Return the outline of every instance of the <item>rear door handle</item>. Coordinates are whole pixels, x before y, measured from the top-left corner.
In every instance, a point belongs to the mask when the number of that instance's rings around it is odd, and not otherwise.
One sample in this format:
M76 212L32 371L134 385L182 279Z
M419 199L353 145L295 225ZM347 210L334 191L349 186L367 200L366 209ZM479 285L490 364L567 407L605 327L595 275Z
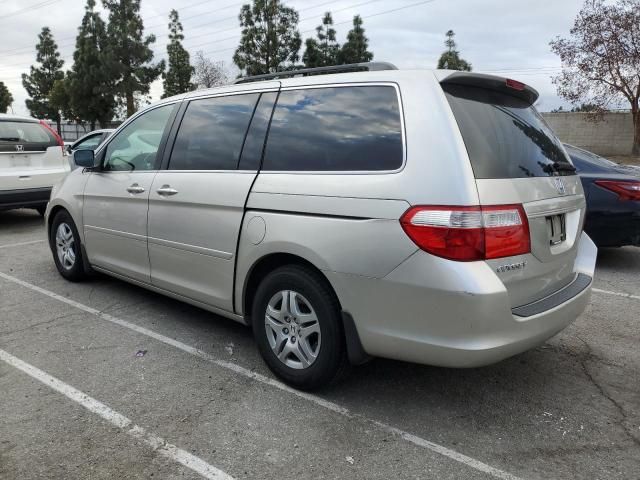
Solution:
M170 187L170 185L164 185L160 188L156 190L159 195L165 196L169 196L174 195L178 193L178 191Z
M142 187L138 185L140 184L135 183L130 186L127 189L128 192L134 194L139 194L144 192L146 190Z

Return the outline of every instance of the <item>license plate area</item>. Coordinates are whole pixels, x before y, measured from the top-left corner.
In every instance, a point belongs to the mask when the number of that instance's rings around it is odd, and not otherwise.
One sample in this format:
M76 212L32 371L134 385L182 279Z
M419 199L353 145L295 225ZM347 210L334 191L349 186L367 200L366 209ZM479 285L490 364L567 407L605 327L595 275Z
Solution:
M549 243L552 246L558 245L566 240L566 214L559 214L545 217L546 221Z

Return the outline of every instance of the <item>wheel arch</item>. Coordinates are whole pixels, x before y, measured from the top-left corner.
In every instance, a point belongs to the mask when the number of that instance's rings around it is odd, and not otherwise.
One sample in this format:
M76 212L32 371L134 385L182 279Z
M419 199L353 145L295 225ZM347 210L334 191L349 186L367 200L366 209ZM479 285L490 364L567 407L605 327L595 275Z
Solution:
M320 268L301 256L292 253L278 252L265 255L257 260L248 271L242 288L242 310L246 323L250 325L251 321L249 317L256 292L260 283L269 273L278 268L287 265L298 265L308 268L320 276L329 286L334 295L339 306L342 320L342 333L345 341L349 362L354 365L359 365L372 359L365 351L363 347L353 319L349 313L343 310L338 293L335 288Z

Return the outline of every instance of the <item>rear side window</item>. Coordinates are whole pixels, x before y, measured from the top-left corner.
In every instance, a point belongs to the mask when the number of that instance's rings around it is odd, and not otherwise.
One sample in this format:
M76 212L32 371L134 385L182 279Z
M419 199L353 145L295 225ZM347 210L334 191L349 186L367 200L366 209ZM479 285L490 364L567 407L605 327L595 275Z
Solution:
M236 170L244 140L259 94L241 94L190 101L176 137L169 165L169 170Z
M570 163L562 148L561 143L535 109L524 100L503 93L481 88L451 84L445 84L443 88L456 119L466 146L476 179L538 177L574 174Z
M16 146L20 146L18 151L42 151L51 146L57 146L57 142L52 133L39 123L31 122L7 121L0 121L0 151L16 151Z
M272 118L263 164L263 170L280 171L375 171L396 170L402 166L403 158L402 126L398 96L393 86L349 86L291 90L281 92Z

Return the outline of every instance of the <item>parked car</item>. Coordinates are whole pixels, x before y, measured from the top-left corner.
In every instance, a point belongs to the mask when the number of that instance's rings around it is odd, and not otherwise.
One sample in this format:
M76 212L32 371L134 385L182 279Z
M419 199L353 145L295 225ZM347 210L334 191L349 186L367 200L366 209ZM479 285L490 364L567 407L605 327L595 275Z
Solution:
M640 167L636 166L618 164L588 151L569 145L565 145L582 182L587 202L587 212L584 229L594 241L598 247L616 247L630 245L640 246Z
M0 114L0 210L20 208L33 208L43 215L50 196L52 186L60 181L70 170L68 162L63 153L63 142L59 135L43 121L28 117Z
M67 150L70 154L77 150L84 149L89 149L94 150L112 134L116 129L99 129L90 132L68 145Z
M252 327L260 352L273 372L290 384L303 389L317 388L332 380L347 361L358 365L373 356L450 367L472 367L490 364L538 345L570 324L583 311L589 300L597 249L581 228L586 206L582 186L562 146L534 109L537 92L525 84L495 76L449 71L401 71L388 64L377 63L295 71L242 79L234 85L167 98L133 116L95 151L75 151L76 170L54 191L46 216L50 245L59 274L72 281L82 280L91 268L201 307Z

